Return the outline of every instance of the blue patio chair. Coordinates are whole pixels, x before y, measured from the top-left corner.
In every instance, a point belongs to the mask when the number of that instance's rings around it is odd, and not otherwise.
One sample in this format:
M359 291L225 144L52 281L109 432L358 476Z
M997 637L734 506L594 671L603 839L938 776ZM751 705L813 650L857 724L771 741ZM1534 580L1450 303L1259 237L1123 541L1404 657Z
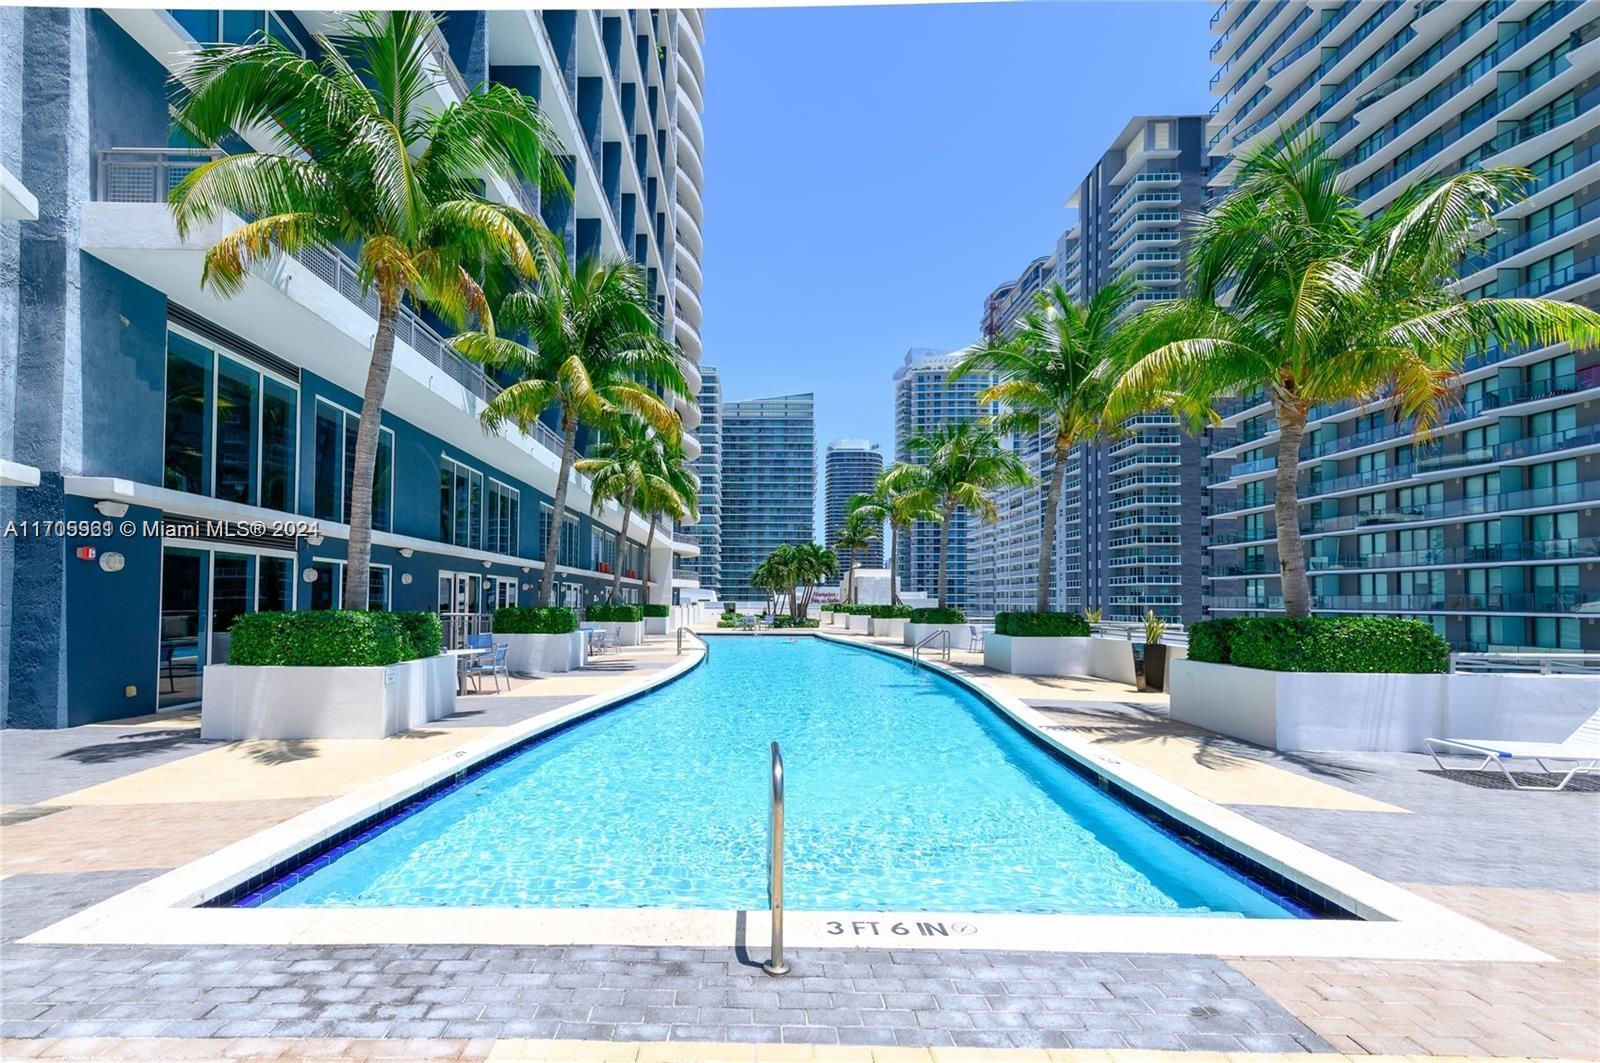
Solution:
M489 649L492 645L492 635L488 633L480 634L468 634L466 637L466 648L477 649Z
M480 677L489 675L494 683L496 692L500 689L500 678L505 677L507 691L510 685L507 658L509 643L492 644L492 653L473 657L466 673L474 680L475 688L481 693Z

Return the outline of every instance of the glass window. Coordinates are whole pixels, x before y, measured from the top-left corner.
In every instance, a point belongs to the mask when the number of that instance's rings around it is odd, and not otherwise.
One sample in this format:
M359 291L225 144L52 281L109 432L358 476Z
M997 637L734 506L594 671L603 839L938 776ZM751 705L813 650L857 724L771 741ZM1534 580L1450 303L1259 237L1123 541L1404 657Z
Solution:
M264 377L262 385L261 477L260 504L264 507L287 511L293 511L296 474L297 428L297 393L291 388L270 377Z
M369 568L369 611L388 611L391 607L391 595L392 569L388 566L372 564Z
M217 363L216 420L216 498L251 504L255 501L255 484L257 433L257 395L261 375L225 357L219 357Z
M482 547L482 513L483 473L442 456L440 479L441 497L440 506L441 540L456 545L474 547Z
M314 473L314 516L349 523L359 419L357 414L319 399L317 403L315 431L316 458ZM394 434L390 428L380 426L374 468L372 515L374 529L387 531L392 529Z
M164 487L199 494L208 493L207 464L206 460L212 352L182 336L168 332L164 473Z
M519 552L520 529L519 524L520 494L518 490L491 478L488 485L485 548L492 551L514 555Z
M294 606L294 575L295 567L293 559L282 557L263 555L257 559L257 593L256 608L260 611L291 611Z
M315 455L313 513L319 519L337 520L342 512L342 479L344 436L342 411L319 399L316 405L314 433Z
M239 615L251 611L254 598L252 583L253 558L247 555L227 554L219 552L213 555L212 610L212 630L219 634L228 632L232 623Z
M204 660L205 624L204 602L205 554L199 551L179 548L164 548L162 554L158 683L158 705L165 707L199 700Z

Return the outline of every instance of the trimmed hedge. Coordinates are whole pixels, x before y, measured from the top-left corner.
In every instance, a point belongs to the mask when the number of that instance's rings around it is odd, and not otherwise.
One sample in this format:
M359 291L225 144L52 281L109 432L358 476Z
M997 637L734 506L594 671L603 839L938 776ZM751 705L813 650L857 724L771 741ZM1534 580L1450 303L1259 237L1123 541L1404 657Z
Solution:
M1449 644L1427 623L1414 619L1378 616L1327 616L1323 617L1245 617L1197 622L1189 628L1189 659L1274 671L1426 674L1446 673L1449 665Z
M439 615L431 611L401 611L393 614L406 630L411 646L411 657L416 658L425 658L439 655L442 651L442 626Z
M734 628L738 627L740 622L738 614L722 614L715 625L719 628Z
M1001 612L995 616L995 631L997 635L1017 637L1087 637L1091 635L1090 624L1080 612Z
M816 628L820 625L818 619L804 618L797 621L788 616L779 615L773 618L771 625L773 629L796 628Z
M585 621L590 622L603 622L632 623L641 621L644 615L643 606L623 604L602 604L590 605L585 612Z
M955 608L945 608L932 607L911 609L908 618L909 622L915 624L956 624L966 622L966 616L963 610Z
M564 634L576 631L578 626L576 612L570 608L556 606L552 607L506 607L495 610L492 620L492 629L495 634Z
M644 617L653 618L667 618L670 614L670 606L666 604L645 604L642 608Z
M381 666L409 660L416 656L409 622L402 621L397 613L382 612L317 610L292 612L252 612L239 615L230 627L229 664L243 666L306 666L310 667Z
M912 611L910 607L902 605L873 605L867 607L869 616L876 619L902 619L911 617Z

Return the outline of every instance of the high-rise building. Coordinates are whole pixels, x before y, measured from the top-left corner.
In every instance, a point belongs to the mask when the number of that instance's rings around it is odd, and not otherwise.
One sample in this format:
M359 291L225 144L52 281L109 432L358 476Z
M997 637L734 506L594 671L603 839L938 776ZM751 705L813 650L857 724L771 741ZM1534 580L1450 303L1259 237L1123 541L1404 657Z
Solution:
M1515 165L1531 171L1530 196L1500 213L1500 229L1466 265L1457 289L1470 296L1545 296L1600 306L1600 12L1592 3L1491 1L1480 3L1223 3L1212 18L1216 95L1206 142L1215 159L1213 191L1224 191L1244 153L1286 130L1317 134L1343 165L1344 179L1365 214L1385 208L1413 180L1478 166ZM1385 613L1426 618L1458 649L1600 649L1600 370L1600 352L1553 348L1490 348L1466 352L1458 403L1430 439L1420 441L1388 402L1330 404L1314 411L1301 452L1301 521L1317 611ZM1212 548L1209 609L1222 617L1281 608L1271 504L1277 434L1264 396L1248 395L1230 404L1210 452Z
M1169 415L1151 412L1124 423L1121 435L1110 443L1077 446L1069 460L1057 520L1050 608L1074 610L1101 606L1107 620L1134 621L1152 610L1168 620L1190 622L1201 618L1203 546L1198 515L1204 495L1201 439L1183 432ZM1186 219L1204 205L1206 168L1202 117L1165 115L1134 117L1085 176L1067 203L1078 211L1078 222L1058 239L1055 254L1027 265L994 323L1000 334L1009 332L1032 305L1032 293L1047 284L1059 284L1072 298L1085 302L1114 277L1133 275L1143 286L1131 310L1176 297L1184 271L1180 239ZM998 522L973 529L974 609L983 613L1035 607L1047 481L1054 471L1053 435L1047 430L1017 434L1007 441L1036 478L1034 486L997 492Z
M924 348L912 348L893 376L895 415L895 457L898 462L919 463L923 456L908 446L913 437L930 432L940 425L971 422L983 414L975 397L994 382L988 374L972 374L952 382L950 377L969 349L946 352ZM901 544L895 561L902 590L936 595L941 527L932 521L916 521ZM958 509L949 527L948 600L952 606L964 608L970 604L968 581L968 539L970 518L964 509Z
M682 527L683 539L698 546L699 554L679 561L679 569L684 577L698 580L699 586L716 594L720 580L722 501L722 399L719 373L714 366L703 364L700 368L701 382L698 397L700 424L693 432L701 447L701 454L693 460L692 466L699 480L699 512L697 522Z
M814 396L808 393L725 403L722 412L722 499L720 597L727 601L764 601L767 592L750 587L750 577L755 568L779 545L814 542L817 474Z
M826 450L824 468L824 545L834 549L838 533L846 518L848 504L854 496L871 492L884 467L884 458L878 444L862 439L841 439L830 443ZM882 568L884 560L883 542L880 538L855 552L855 562L865 568ZM842 573L847 570L849 560L841 551L839 559Z
M205 665L227 660L230 622L246 611L339 607L348 533L350 454L373 334L375 305L347 248L312 248L253 272L230 299L201 286L204 247L225 225L180 239L166 203L172 187L215 150L174 146L169 77L199 44L269 35L309 56L342 16L323 11L10 8L0 11L0 162L28 196L6 183L0 233L0 483L0 515L0 521L101 522L112 534L6 540L0 550L0 718L10 725L48 727L143 714L199 700ZM537 100L553 131L574 195L543 198L533 183L492 178L484 193L542 218L572 253L632 257L644 270L666 336L683 347L698 389L702 15L693 9L553 10L447 11L430 40L428 106L441 108L483 82L508 85ZM556 557L543 557L561 446L547 424L487 435L477 415L501 382L450 353L437 320L403 309L379 437L371 595L375 608L439 610L451 640L485 628L494 607L529 600L545 565L556 566L559 601L580 606L608 593L611 572L622 572L625 599L668 601L675 540L656 534L653 587L640 581L649 521L608 504L591 513L587 482L570 490ZM269 146L269 131L250 130L216 150ZM687 396L671 396L691 430L698 420Z

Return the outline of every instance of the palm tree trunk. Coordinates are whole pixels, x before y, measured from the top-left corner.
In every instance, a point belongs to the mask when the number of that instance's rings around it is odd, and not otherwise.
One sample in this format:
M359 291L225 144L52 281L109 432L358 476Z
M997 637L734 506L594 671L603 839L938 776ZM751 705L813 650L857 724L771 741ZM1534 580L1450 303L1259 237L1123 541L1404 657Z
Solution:
M1049 611L1053 563L1053 550L1056 534L1057 512L1062 492L1069 451L1059 438L1054 451L1054 463L1046 493L1036 595L1035 611L1041 613Z
M563 526L568 485L574 460L578 421L577 416L563 408L562 423L563 443L558 476L552 504L552 523L546 539L543 567L537 601L542 606L553 606L555 568L558 560L561 530Z
M619 598L623 564L622 557L626 535L632 515L633 495L631 491L624 497L621 530L618 536L616 554L613 566L613 578L610 593L610 602L615 604Z
M848 552L848 567L847 571L850 584L849 600L852 605L857 601L857 592L856 579L854 575L856 550L853 546Z
M953 517L953 508L946 507L944 518L940 523L939 558L937 585L937 604L942 609L947 607L947 583L949 540L949 527Z
M899 537L899 528L891 522L889 567L891 582L891 605L897 606L900 604L897 586L897 561Z
M1297 480L1299 453L1306 422L1306 410L1281 402L1276 402L1275 412L1280 434L1277 452L1277 467L1275 475L1274 506L1281 592L1286 615L1293 617L1311 615L1311 602L1298 514L1298 489Z
M645 587L644 594L644 601L648 605L650 598L652 567L652 550L656 527L655 514L650 514L650 526L647 536L643 570Z
M349 501L349 532L345 584L342 600L343 609L363 611L369 608L369 577L372 545L373 491L382 406L391 370L399 299L398 292L387 295L380 292L379 315L358 424Z

